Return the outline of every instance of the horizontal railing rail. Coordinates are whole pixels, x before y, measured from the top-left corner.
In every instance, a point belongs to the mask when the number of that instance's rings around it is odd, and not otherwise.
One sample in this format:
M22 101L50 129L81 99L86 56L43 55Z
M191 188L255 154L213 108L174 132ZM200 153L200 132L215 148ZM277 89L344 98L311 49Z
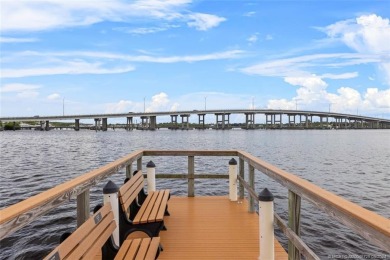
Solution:
M188 173L157 174L156 178L188 179L188 196L194 196L194 179L218 178L223 179L230 178L225 174L195 173L195 166L194 157L223 156L238 157L239 161L239 197L244 198L244 189L249 195L249 211L254 213L254 203L258 199L254 187L255 182L254 173L256 169L286 187L289 192L289 222L287 226L276 213L274 221L289 239L289 251L292 255L290 259L299 259L300 253L308 259L319 259L300 238L300 202L302 198L307 200L369 241L389 252L390 246L390 220L342 198L292 174L278 168L244 151L228 150L223 151L217 150L213 151L193 150L139 150L113 162L39 194L0 211L0 239L8 236L34 220L72 198L77 197L77 214L78 224L82 223L89 215L89 189L100 181L126 167L126 176L130 177L132 173L132 164L136 162L138 170L142 170L142 158L146 156L188 156ZM249 176L248 183L245 179L245 170L244 163L248 164Z

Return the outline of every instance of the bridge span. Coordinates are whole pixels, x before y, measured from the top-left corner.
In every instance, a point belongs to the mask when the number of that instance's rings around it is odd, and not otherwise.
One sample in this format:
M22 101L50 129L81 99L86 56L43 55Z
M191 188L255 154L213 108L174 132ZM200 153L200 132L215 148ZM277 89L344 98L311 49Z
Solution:
M297 128L312 129L315 123L317 128L329 128L329 126L342 129L360 129L365 128L386 129L390 129L390 120L388 119L349 114L316 111L294 110L253 109L252 109L220 109L216 110L201 110L179 111L146 112L144 113L136 112L109 114L62 115L56 116L13 117L1 117L0 121L5 122L24 122L39 121L42 129L46 130L50 129L49 121L75 120L74 128L76 131L80 130L80 119L93 119L95 123L94 129L105 131L108 129L108 118L126 118L126 123L124 128L128 130L136 129L147 130L153 130L157 129L157 117L164 116L171 116L170 129L180 129L187 130L191 129L189 122L189 117L194 114L199 118L195 128L202 129L209 128L205 123L205 115L215 115L215 120L214 129L231 129L230 114L240 114L245 115L244 129L256 129L255 116L259 114L265 116L265 122L264 127L270 129ZM139 124L134 124L133 119L137 117L141 119ZM178 118L182 119L178 123Z

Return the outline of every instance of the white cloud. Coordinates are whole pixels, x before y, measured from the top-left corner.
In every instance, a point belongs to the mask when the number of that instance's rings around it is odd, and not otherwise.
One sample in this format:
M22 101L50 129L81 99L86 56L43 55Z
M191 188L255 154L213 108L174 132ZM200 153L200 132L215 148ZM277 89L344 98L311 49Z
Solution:
M16 94L16 97L21 98L34 98L38 96L39 94L38 89L42 88L41 87L40 85L36 85L17 83L9 83L11 84L6 84L1 87L0 89L0 93L12 93Z
M12 84L7 84L3 85L0 89L0 92L6 93L7 92L20 92L37 90L38 89L42 87L40 85L36 85L17 83L10 83Z
M257 14L256 13L255 11L251 11L246 13L242 16L251 17L252 17Z
M272 40L273 40L273 36L269 34L267 34L265 38L265 40L269 41Z
M193 13L187 17L191 20L186 24L190 27L194 27L198 30L203 31L205 31L212 28L217 26L222 22L226 21L226 18L220 17L213 15L201 13Z
M251 35L247 40L248 42L252 44L257 42L258 40L258 33L255 33Z
M359 53L368 54L376 54L380 59L378 65L384 72L388 84L390 85L390 24L389 19L373 14L368 15L363 15L356 18L337 22L322 29L330 38L339 40L352 49Z
M359 93L357 90L350 87L340 87L335 93L331 93L326 90L328 85L321 77L314 75L306 77L286 77L285 82L298 87L296 91L296 96L289 100L287 99L272 99L268 101L267 107L271 109L292 109L326 111L330 108L332 112L348 113L355 114L358 109L362 113L371 113L381 111L388 113L390 112L390 89L384 90L380 90L377 88L368 88L364 94Z
M36 67L31 68L9 69L3 69L1 73L3 78L16 78L36 76L60 75L69 74L77 75L80 74L111 74L124 73L132 71L136 68L132 66L114 67L110 68L101 66L103 65L97 62L91 63L79 60L77 61L58 61L51 66L38 68Z
M146 109L146 112L164 111L168 111L167 105L168 105L170 101L169 102L168 96L166 93L162 92L153 96L152 97L152 101L151 101Z
M58 93L54 93L48 96L47 97L48 100L56 100L60 98L61 97Z
M14 78L34 76L69 74L113 74L129 72L135 70L134 66L128 64L128 62L141 62L164 63L191 62L196 62L213 60L230 59L240 57L244 52L240 50L232 50L228 51L218 52L200 55L176 56L170 56L130 55L114 53L92 52L34 52L30 51L15 53L10 56L3 56L3 68L0 75L4 78ZM28 64L31 68L16 68L21 64ZM11 64L12 69L7 68L8 64ZM12 65L14 63L17 65Z
M36 38L21 38L5 37L0 37L0 43L25 43L36 42L40 40Z
M1 31L38 31L90 25L105 21L128 23L132 24L135 20L158 21L160 20L168 22L185 22L199 30L206 30L219 25L225 18L209 14L194 13L188 10L191 0L176 0L172 1L156 0L142 0L130 1L118 0L102 1L98 4L94 1L69 1L47 0L39 1L3 1L0 15L2 16Z
M348 79L355 78L359 76L359 73L357 72L352 72L348 73L337 74L327 73L323 74L319 77L323 78L336 79Z
M119 102L115 103L109 103L105 105L105 112L108 113L123 113L135 110L133 108L135 104L134 102L126 100L120 100Z

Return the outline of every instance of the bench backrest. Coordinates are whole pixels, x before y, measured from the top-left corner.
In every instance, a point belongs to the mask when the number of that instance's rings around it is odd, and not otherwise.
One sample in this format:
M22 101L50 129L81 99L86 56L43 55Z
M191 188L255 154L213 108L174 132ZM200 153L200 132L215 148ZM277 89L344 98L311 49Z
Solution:
M70 259L90 259L96 256L106 242L110 237L115 229L116 225L110 203L107 203L98 211L78 228L46 257L45 260Z
M129 179L125 184L121 186L118 193L119 201L120 204L123 212L127 212L127 211L132 203L137 197L141 190L143 189L144 185L144 178L142 172L143 171L139 171Z

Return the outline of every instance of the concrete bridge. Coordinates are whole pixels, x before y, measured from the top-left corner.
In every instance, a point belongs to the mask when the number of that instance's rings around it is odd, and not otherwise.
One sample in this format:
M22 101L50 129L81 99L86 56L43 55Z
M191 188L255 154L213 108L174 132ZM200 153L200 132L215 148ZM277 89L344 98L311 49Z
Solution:
M179 129L190 130L189 117L193 115L198 117L197 129L206 129L205 118L206 115L215 115L215 122L214 129L231 130L230 115L235 114L240 114L245 115L244 129L256 129L255 115L260 114L265 116L265 128L273 129L292 128L299 128L310 129L314 128L314 122L317 122L317 128L328 128L330 124L333 128L358 129L368 128L381 129L390 129L390 120L387 119L340 113L314 111L294 110L253 109L225 109L223 110L202 110L180 111L151 112L145 113L132 112L128 113L106 114L69 115L59 116L45 116L23 117L1 117L0 121L5 122L19 122L40 121L42 130L50 130L50 121L71 120L75 120L75 124L74 129L77 131L81 129L80 124L80 119L94 119L95 123L93 129L105 131L108 129L108 118L126 118L125 129L130 130L134 129L147 130L153 130L157 129L157 117L162 116L171 116L170 129ZM142 120L138 125L134 124L133 119L138 117ZM288 120L284 123L283 118ZM178 121L179 116L181 120Z

